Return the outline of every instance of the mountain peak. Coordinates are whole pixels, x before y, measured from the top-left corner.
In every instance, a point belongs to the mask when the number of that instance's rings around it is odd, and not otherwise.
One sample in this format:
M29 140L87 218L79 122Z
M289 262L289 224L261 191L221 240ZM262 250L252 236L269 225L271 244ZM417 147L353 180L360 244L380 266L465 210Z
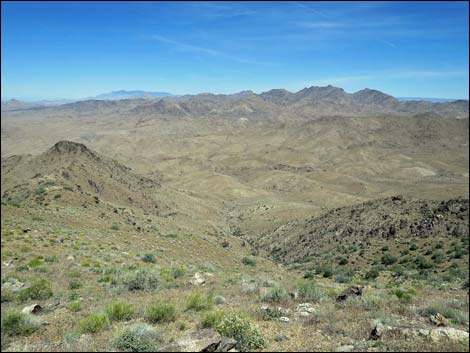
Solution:
M66 140L63 140L58 142L48 150L46 152L47 155L72 155L70 154L79 155L86 155L96 157L95 153L88 149L84 144Z

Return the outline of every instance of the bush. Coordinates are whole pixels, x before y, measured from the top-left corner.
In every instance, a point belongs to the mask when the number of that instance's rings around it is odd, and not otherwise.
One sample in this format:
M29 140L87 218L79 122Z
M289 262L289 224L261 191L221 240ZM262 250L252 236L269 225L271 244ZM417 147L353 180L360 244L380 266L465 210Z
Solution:
M117 223L113 223L111 227L111 230L118 231L120 228L118 224Z
M213 299L212 295L206 295L202 293L198 292L194 292L189 295L186 300L186 310L192 310L196 311L209 310L212 308L213 304Z
M151 263L156 263L156 259L154 255L152 254L146 253L148 254L146 254L142 257L142 261L144 262Z
M248 257L244 257L242 260L242 262L244 265L255 266L256 266L256 260L252 258Z
M115 286L122 286L126 289L130 291L143 290L154 290L158 288L160 284L160 276L159 272L155 270L144 269L140 269L132 272L120 272L116 277L112 279L111 283Z
M219 295L214 297L214 303L217 305L224 304L226 300L224 300L226 299L222 296Z
M78 326L78 330L81 334L90 333L95 333L99 332L105 328L108 324L108 320L106 314L94 313L86 317L79 321Z
M319 270L321 271L324 278L329 278L333 276L334 272L333 268L329 265L325 265Z
M77 280L73 280L71 281L70 281L68 286L70 290L72 290L79 289L81 286L81 282Z
M18 291L18 299L23 302L24 302L30 299L33 300L42 300L47 299L53 296L53 292L51 286L51 285L46 279L41 279L36 281L29 287Z
M410 247L409 249L410 251L414 251L418 249L418 246L417 245L413 243Z
M242 351L250 351L266 347L266 343L256 327L249 321L237 315L228 315L217 325L216 330L223 336L232 338L237 341L236 349Z
M144 324L136 324L126 329L118 334L114 341L114 346L121 351L130 352L154 352L158 350L160 345L162 341L160 333L152 327L148 325Z
M433 263L424 257L422 256L417 256L414 260L414 262L416 265L418 269L429 269L433 267Z
M173 304L169 303L160 302L156 302L147 307L146 312L146 318L150 323L168 322L175 321L177 316L176 312L176 308Z
M16 311L10 311L2 314L1 323L1 332L5 334L12 335L28 335L32 333L38 329L41 323L33 316Z
M367 280L372 280L377 278L380 274L380 267L374 266L365 274L364 278Z
M70 302L67 306L68 309L73 312L77 312L81 310L81 302L77 300L73 300L75 301Z
M396 288L398 289L393 290L393 294L403 303L405 303L407 304L411 302L412 298L412 294L408 291L406 291L400 288Z
M311 280L303 280L299 281L297 286L298 290L298 294L300 298L305 300L320 301L323 297L322 293L320 292L315 283L315 281Z
M397 262L397 258L391 254L389 253L385 253L387 254L384 254L381 260L382 264L386 265L387 266L391 265Z
M128 303L122 302L115 302L108 304L105 309L105 311L110 321L121 321L130 320L134 314L134 310L132 306Z
M223 312L219 311L211 312L213 311L207 311L209 312L204 312L201 316L201 324L202 328L215 328L223 319L225 315Z
M288 298L288 294L287 290L282 287L278 286L271 287L262 299L263 301L268 302L272 302L279 303L286 300Z
M345 258L340 258L342 259L339 259L338 265L343 266L347 264L348 262L349 261Z

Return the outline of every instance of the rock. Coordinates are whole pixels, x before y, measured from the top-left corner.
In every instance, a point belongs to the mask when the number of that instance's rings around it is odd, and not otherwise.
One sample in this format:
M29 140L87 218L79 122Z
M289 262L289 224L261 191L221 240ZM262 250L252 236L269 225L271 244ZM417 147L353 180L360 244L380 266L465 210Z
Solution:
M75 259L73 255L69 255L67 258L68 261L75 261Z
M236 345L236 341L233 339L223 337L215 331L211 329L206 329L194 332L178 340L172 345L164 347L158 351L163 352L224 352L233 351Z
M385 326L382 323L378 322L377 322L371 331L369 339L372 340L376 340L381 338L386 330Z
M24 283L19 281L18 280L14 278L9 278L8 281L3 284L2 285L2 289L8 289L12 291L17 291L23 287L24 285Z
M230 246L230 244L227 240L223 240L225 241L222 241L221 246L224 248L226 248Z
M336 299L337 302L345 301L346 300L351 296L361 296L364 287L362 286L357 285L353 285L341 293Z
M287 317L281 317L280 316L279 321L286 323L289 323L290 321L291 320Z
M6 267L11 267L13 265L13 261L11 260L3 262L3 265Z
M42 307L38 304L33 304L31 305L26 307L21 310L22 313L27 314L37 314L42 311Z
M434 329L430 331L429 336L432 341L438 341L442 339L447 339L453 341L464 341L469 339L469 333L465 331L449 327L444 327L446 328L440 328Z
M193 277L190 281L190 284L198 286L201 285L205 284L206 281L204 277L198 272L196 272Z
M353 352L355 348L354 346L350 345L344 345L337 347L335 350L335 352Z
M295 292L290 292L289 294L292 299L297 300L299 297L299 295L297 291L293 291Z
M296 312L306 312L309 314L314 313L315 311L315 307L314 309L310 303L300 303L302 304L298 304L296 308Z
M443 326L448 326L448 321L444 316L439 313L435 313L437 314L430 316L430 322L435 325L438 326L442 327Z
M25 228L24 230L23 228L23 233L27 233L31 231L31 229L29 228Z
M302 317L306 317L310 316L310 313L305 311L302 311L297 314L300 314L298 315Z
M290 339L285 335L278 335L273 339L277 342L281 342Z

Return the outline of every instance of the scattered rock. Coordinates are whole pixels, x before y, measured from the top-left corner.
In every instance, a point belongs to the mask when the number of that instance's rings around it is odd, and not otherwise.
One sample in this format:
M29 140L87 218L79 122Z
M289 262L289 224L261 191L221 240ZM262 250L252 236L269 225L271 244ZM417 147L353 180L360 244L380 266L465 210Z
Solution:
M355 348L354 346L350 345L344 345L337 347L335 350L335 352L353 352Z
M198 272L196 272L193 277L190 281L190 284L198 286L201 285L205 284L206 281L204 277Z
M75 259L73 255L69 255L67 258L68 261L73 261L71 262L75 261Z
M285 341L289 339L288 336L284 335L280 334L282 335L278 335L273 339L277 342L280 342Z
M29 314L37 314L42 311L42 307L38 304L33 304L31 305L26 307L21 310L22 313Z
M233 339L223 337L215 331L211 329L204 329L190 334L180 339L174 343L159 350L161 352L225 352L234 351L237 342Z
M353 285L341 293L336 299L337 302L345 301L351 296L362 296L362 292L364 287L362 286L357 285Z
M429 336L432 341L438 341L442 339L447 339L453 341L464 341L469 339L469 333L465 331L449 327L444 327L446 328L440 328L434 329L430 331Z
M284 316L285 317L281 317L280 316L279 321L286 323L289 323L290 321L290 319L289 318Z
M9 278L8 281L3 284L2 285L2 289L8 289L12 291L17 291L23 287L24 285L24 283L17 280L18 279L13 278Z

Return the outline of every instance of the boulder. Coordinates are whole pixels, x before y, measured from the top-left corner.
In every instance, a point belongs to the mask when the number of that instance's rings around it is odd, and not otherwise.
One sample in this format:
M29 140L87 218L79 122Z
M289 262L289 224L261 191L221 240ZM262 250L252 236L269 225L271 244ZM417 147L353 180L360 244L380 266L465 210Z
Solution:
M335 350L335 352L353 352L355 349L355 347L351 345L344 345L337 347Z
M37 314L42 311L42 307L38 304L33 304L31 305L26 307L21 310L22 313L27 314Z
M469 333L465 331L449 327L444 327L440 328L434 329L430 331L429 336L432 341L438 341L442 339L447 339L453 341L464 341L469 339Z
M435 325L440 327L447 326L448 326L448 321L444 316L439 313L435 313L437 314L430 316L430 322Z
M197 272L196 272L193 277L190 281L190 284L197 286L205 284L206 280L201 273Z

